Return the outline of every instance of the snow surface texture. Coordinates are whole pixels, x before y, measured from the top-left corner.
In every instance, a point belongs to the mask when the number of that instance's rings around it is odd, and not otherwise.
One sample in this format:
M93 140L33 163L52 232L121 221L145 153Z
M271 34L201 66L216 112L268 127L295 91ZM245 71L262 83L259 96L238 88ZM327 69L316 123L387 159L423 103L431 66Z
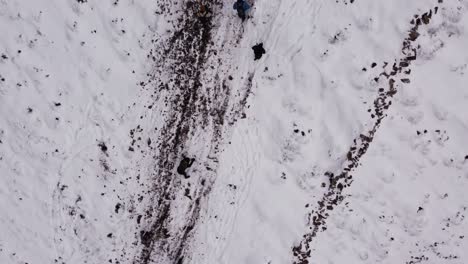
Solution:
M248 20L242 25L232 9L232 1L207 1L208 16L196 17L197 3L190 1L117 0L113 1L73 0L0 0L0 215L0 263L201 263L205 264L354 263L468 263L467 223L468 189L468 34L468 1L340 0L255 0ZM255 62L252 46L262 42L267 54Z

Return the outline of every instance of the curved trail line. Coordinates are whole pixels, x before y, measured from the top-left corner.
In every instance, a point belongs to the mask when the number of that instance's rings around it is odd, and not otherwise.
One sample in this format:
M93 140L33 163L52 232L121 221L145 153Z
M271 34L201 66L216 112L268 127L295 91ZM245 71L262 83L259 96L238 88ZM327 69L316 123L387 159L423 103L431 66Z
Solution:
M382 121L386 116L386 112L392 104L391 98L397 93L397 77L402 84L410 82L407 77L412 71L408 68L417 57L418 49L414 43L420 34L418 31L421 26L429 23L433 15L437 14L439 7L436 7L421 15L416 16L411 22L412 26L403 42L401 52L403 56L394 62L389 72L385 71L386 62L384 65L384 71L374 79L377 83L380 78L385 78L387 85L386 89L380 87L378 96L373 103L373 109L369 109L373 122L370 129L359 135L353 142L347 154L347 159L344 164L342 171L337 173L327 172L324 174L329 180L327 186L327 190L319 201L316 209L308 213L308 221L309 231L303 235L302 239L299 245L293 247L292 251L294 258L293 264L310 264L309 259L311 256L311 245L318 233L327 230L326 221L332 210L344 200L345 196L342 191L351 185L352 181L351 171L359 166L361 158L365 155L374 137L380 126Z

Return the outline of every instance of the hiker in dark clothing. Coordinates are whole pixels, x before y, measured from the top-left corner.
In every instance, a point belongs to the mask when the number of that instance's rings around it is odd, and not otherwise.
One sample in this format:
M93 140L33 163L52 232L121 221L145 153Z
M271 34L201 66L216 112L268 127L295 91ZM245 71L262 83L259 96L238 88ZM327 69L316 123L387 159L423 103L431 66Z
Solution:
M239 17L244 21L246 18L246 13L249 8L250 10L250 5L244 0L238 0L234 3L233 7L237 12Z
M196 4L193 2L188 2L187 7L192 8L193 8L196 15L196 16L202 20L205 20L211 16L212 16L212 12L209 4L205 4L202 0L198 0L196 3Z

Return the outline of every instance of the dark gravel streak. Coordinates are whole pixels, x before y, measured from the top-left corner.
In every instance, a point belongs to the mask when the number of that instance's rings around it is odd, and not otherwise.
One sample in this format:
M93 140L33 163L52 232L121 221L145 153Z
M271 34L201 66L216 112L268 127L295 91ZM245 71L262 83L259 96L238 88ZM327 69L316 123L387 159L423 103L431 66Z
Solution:
M148 208L146 215L148 224L140 233L140 242L142 246L141 254L133 263L144 264L151 263L152 251L161 251L174 263L183 263L183 252L186 241L199 215L199 204L200 198L196 198L189 211L190 215L186 215L187 219L184 229L177 232L170 232L168 225L171 220L171 204L174 198L175 187L175 178L179 176L174 172L175 165L180 158L184 148L184 144L189 135L190 129L194 126L192 117L197 114L198 104L202 104L200 90L203 85L200 77L206 60L207 53L211 38L212 22L212 17L202 18L195 17L192 6L188 6L178 22L179 29L173 35L163 52L164 62L162 69L171 75L170 83L160 84L159 88L160 92L171 87L170 96L166 101L172 110L169 114L160 139L161 145L158 146L158 156L153 189L155 196L153 208Z
M215 177L215 165L206 164L206 156L200 157L198 153L187 153L192 135L197 131L208 133L211 140L203 143L210 148L210 154L217 154L225 125L232 125L237 119L235 115L243 110L236 108L245 105L245 101L238 103L230 103L231 92L227 79L228 73L218 71L223 60L209 60L219 55L213 36L216 32L215 24L219 16L212 14L222 14L223 4L221 0L213 1L202 1L208 9L210 16L200 17L196 16L198 6L196 1L187 1L174 24L176 29L169 40L152 50L148 56L155 62L155 71L145 86L155 90L156 98L155 104L166 104L168 111L162 114L165 120L158 137L151 145L156 145L154 154L155 160L154 172L151 177L149 198L151 205L146 208L141 221L141 228L136 244L141 250L133 259L133 264L166 263L180 264L189 262L188 249L191 237L201 214L201 205L209 193ZM165 1L165 6L160 10L175 10L178 2ZM188 156L193 157L188 167L182 160ZM191 164L198 169L196 176L190 174ZM177 213L173 212L177 208Z

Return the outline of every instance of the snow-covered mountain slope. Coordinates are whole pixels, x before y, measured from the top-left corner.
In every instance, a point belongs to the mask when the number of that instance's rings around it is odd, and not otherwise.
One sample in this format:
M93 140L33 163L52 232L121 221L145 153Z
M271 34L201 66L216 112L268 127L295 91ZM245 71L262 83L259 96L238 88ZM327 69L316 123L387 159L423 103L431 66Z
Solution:
M250 56L249 46L262 41L267 49L266 57L250 68L244 67L246 73L254 68L253 88L246 119L239 122L234 130L232 139L221 158L216 187L210 199L207 223L200 229L200 241L208 243L196 250L196 263L415 263L466 263L466 224L464 220L467 203L468 152L468 111L465 67L468 54L463 48L468 44L465 32L467 2L405 1L357 1L352 4L332 1L256 1L253 21L246 25L246 34L238 50L240 59ZM383 112L372 141L367 144L361 142L360 135L368 136L379 118L373 101L390 91L390 84L397 92L380 107ZM350 162L357 166L345 177L352 176L342 193L336 181ZM420 17L427 12L417 31L421 35L405 49L405 39L414 37L410 33L415 26L414 15ZM394 62L398 66L414 47L416 60L409 59L410 66L391 74ZM366 153L357 159L358 150ZM333 184L327 171L334 174ZM346 156L352 150L351 161Z
M142 109L139 98L140 90L138 83L145 79L151 66L146 56L151 45L147 36L166 29L157 27L154 12L157 6L153 1L0 1L0 30L2 34L0 41L0 135L0 212L0 263L93 263L103 263L121 254L120 250L115 252L115 245L127 240L127 231L135 228L132 221L125 216L125 209L119 210L119 205L132 193L123 182L126 178L133 177L132 153L128 151L130 141L129 130L133 129Z
M197 17L198 2L185 0L49 1L0 0L0 155L0 263L194 263L198 264L265 263L468 263L466 219L468 171L467 13L468 1L338 0L261 0L251 1L250 17L243 24L232 9L232 1L200 1L208 7L208 16ZM267 54L254 62L252 46L262 42Z

